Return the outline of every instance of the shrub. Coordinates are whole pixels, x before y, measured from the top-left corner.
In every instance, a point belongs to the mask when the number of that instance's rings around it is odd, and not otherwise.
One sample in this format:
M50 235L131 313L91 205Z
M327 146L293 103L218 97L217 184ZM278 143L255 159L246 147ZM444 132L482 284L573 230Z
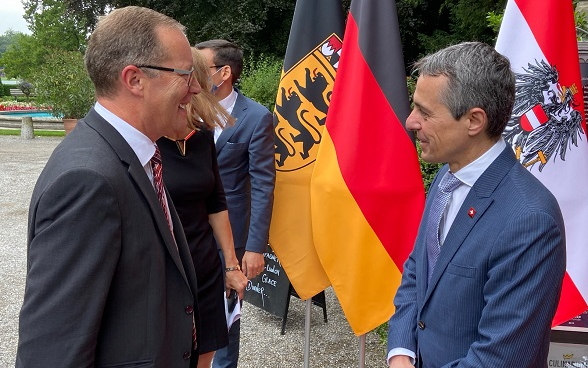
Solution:
M239 86L244 94L268 108L271 111L273 111L278 89L283 61L274 57L261 55L259 58L252 58L244 63L244 68Z
M94 102L94 87L86 72L83 61L83 56L80 52L60 50L55 49L51 54L46 61L34 74L33 79L36 89L38 103L47 104L52 107L54 116L65 118L80 118L84 116L92 106Z

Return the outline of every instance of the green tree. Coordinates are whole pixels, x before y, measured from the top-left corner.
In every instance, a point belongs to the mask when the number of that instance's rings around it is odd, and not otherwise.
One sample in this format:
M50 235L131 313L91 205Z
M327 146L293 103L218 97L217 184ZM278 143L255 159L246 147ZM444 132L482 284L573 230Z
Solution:
M32 81L33 72L44 64L52 50L83 51L87 42L86 35L87 28L83 22L79 22L71 16L63 2L56 0L24 0L25 17L33 34L27 35L20 33L15 36L14 41L0 57L0 65L5 65L5 72L8 77L19 78L26 81Z
M285 52L295 4L293 0L177 0L173 1L165 0L65 0L64 2L72 16L80 22L85 22L90 31L96 24L97 17L114 8L132 5L147 7L156 10L177 20L187 27L187 36L192 44L209 39L218 38L228 39L236 42L244 48L247 54L252 53L274 55L282 58Z
M18 35L18 34L22 34L20 32L16 32L12 30L8 30L2 35L0 35L0 57L1 57L3 53L7 50L9 46L15 43L16 43L16 39Z
M44 63L47 55L47 50L31 35L19 33L16 37L16 41L8 47L7 51L3 53L0 59L0 64L5 66L4 72L8 78L18 78L30 81L33 73L36 69Z
M409 68L412 63L424 55L442 48L448 45L465 41L470 41L474 40L493 44L496 34L488 25L486 17L489 12L503 11L506 5L506 0L397 0L400 29L406 66Z

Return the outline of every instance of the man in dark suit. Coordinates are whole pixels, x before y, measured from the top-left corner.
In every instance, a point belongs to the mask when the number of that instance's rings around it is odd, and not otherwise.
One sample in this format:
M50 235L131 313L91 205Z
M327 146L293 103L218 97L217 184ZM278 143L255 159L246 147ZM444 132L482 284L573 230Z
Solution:
M154 163L157 139L187 123L185 106L201 88L192 78L192 56L184 27L169 17L146 8L128 7L115 10L100 20L89 41L85 57L86 67L96 89L96 105L55 150L40 176L33 192L29 214L27 279L23 306L20 314L19 339L16 367L28 367L195 367L198 355L193 335L198 332L197 283L194 268L178 216L161 183L159 167Z
M422 59L415 66L419 76L414 97L414 108L406 123L407 128L413 130L421 144L423 161L445 164L432 184L414 249L405 264L401 284L394 301L396 310L389 322L388 345L388 362L390 367L417 367L435 368L446 367L513 367L546 368L551 322L559 300L565 268L565 241L563 220L556 199L541 183L518 162L512 150L501 136L514 104L515 84L509 61L489 46L481 43L464 43L449 47ZM448 206L439 205L441 198L450 198ZM453 188L446 188L446 183L454 183ZM442 221L435 220L435 212Z
M264 106L246 97L237 89L233 87L239 78L243 67L243 51L235 44L225 40L209 40L195 45L202 52L209 66L214 92L219 101L236 120L235 125L216 131L215 138L219 169L225 191L236 252L244 273L249 278L257 276L264 268L264 253L267 248L273 200L273 193L275 180L273 116ZM213 362L213 368L236 368L239 354L240 321L236 321L229 331L229 346L216 352ZM226 265L227 269L231 269L233 265Z

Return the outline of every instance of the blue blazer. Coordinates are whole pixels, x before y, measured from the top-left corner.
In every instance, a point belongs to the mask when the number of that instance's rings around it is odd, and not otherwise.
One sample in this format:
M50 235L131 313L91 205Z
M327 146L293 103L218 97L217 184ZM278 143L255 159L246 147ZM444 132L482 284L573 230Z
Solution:
M425 242L426 221L422 221L414 249L405 264L401 284L394 300L396 311L389 322L388 350L399 347L415 352L419 361L417 366L430 368L449 367L506 367L537 368L546 367L550 336L550 325L559 300L565 268L565 239L563 219L556 199L542 184L517 161L510 147L506 148L474 184L459 211L442 246L441 253L430 281L427 286L427 254ZM432 183L423 218L427 219L430 206L441 177L449 168L445 165Z
M216 143L217 156L220 173L226 196L230 221L233 233L235 248L244 248L248 251L263 253L267 248L273 201L273 194L275 182L275 152L273 126L273 116L264 106L244 96L241 92L237 90L238 96L231 115L237 119L234 125L223 130Z

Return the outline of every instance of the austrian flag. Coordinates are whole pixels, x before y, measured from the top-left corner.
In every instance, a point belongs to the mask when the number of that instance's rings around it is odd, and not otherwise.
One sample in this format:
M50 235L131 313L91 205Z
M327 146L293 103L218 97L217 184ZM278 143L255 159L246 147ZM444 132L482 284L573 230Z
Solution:
M509 0L506 9L495 49L510 59L516 78L516 96L512 116L503 134L508 143L512 146L522 164L540 180L556 197L563 214L566 230L567 264L560 303L553 321L554 327L588 310L588 269L586 261L588 254L588 192L584 189L588 179L588 146L580 72L572 0Z

